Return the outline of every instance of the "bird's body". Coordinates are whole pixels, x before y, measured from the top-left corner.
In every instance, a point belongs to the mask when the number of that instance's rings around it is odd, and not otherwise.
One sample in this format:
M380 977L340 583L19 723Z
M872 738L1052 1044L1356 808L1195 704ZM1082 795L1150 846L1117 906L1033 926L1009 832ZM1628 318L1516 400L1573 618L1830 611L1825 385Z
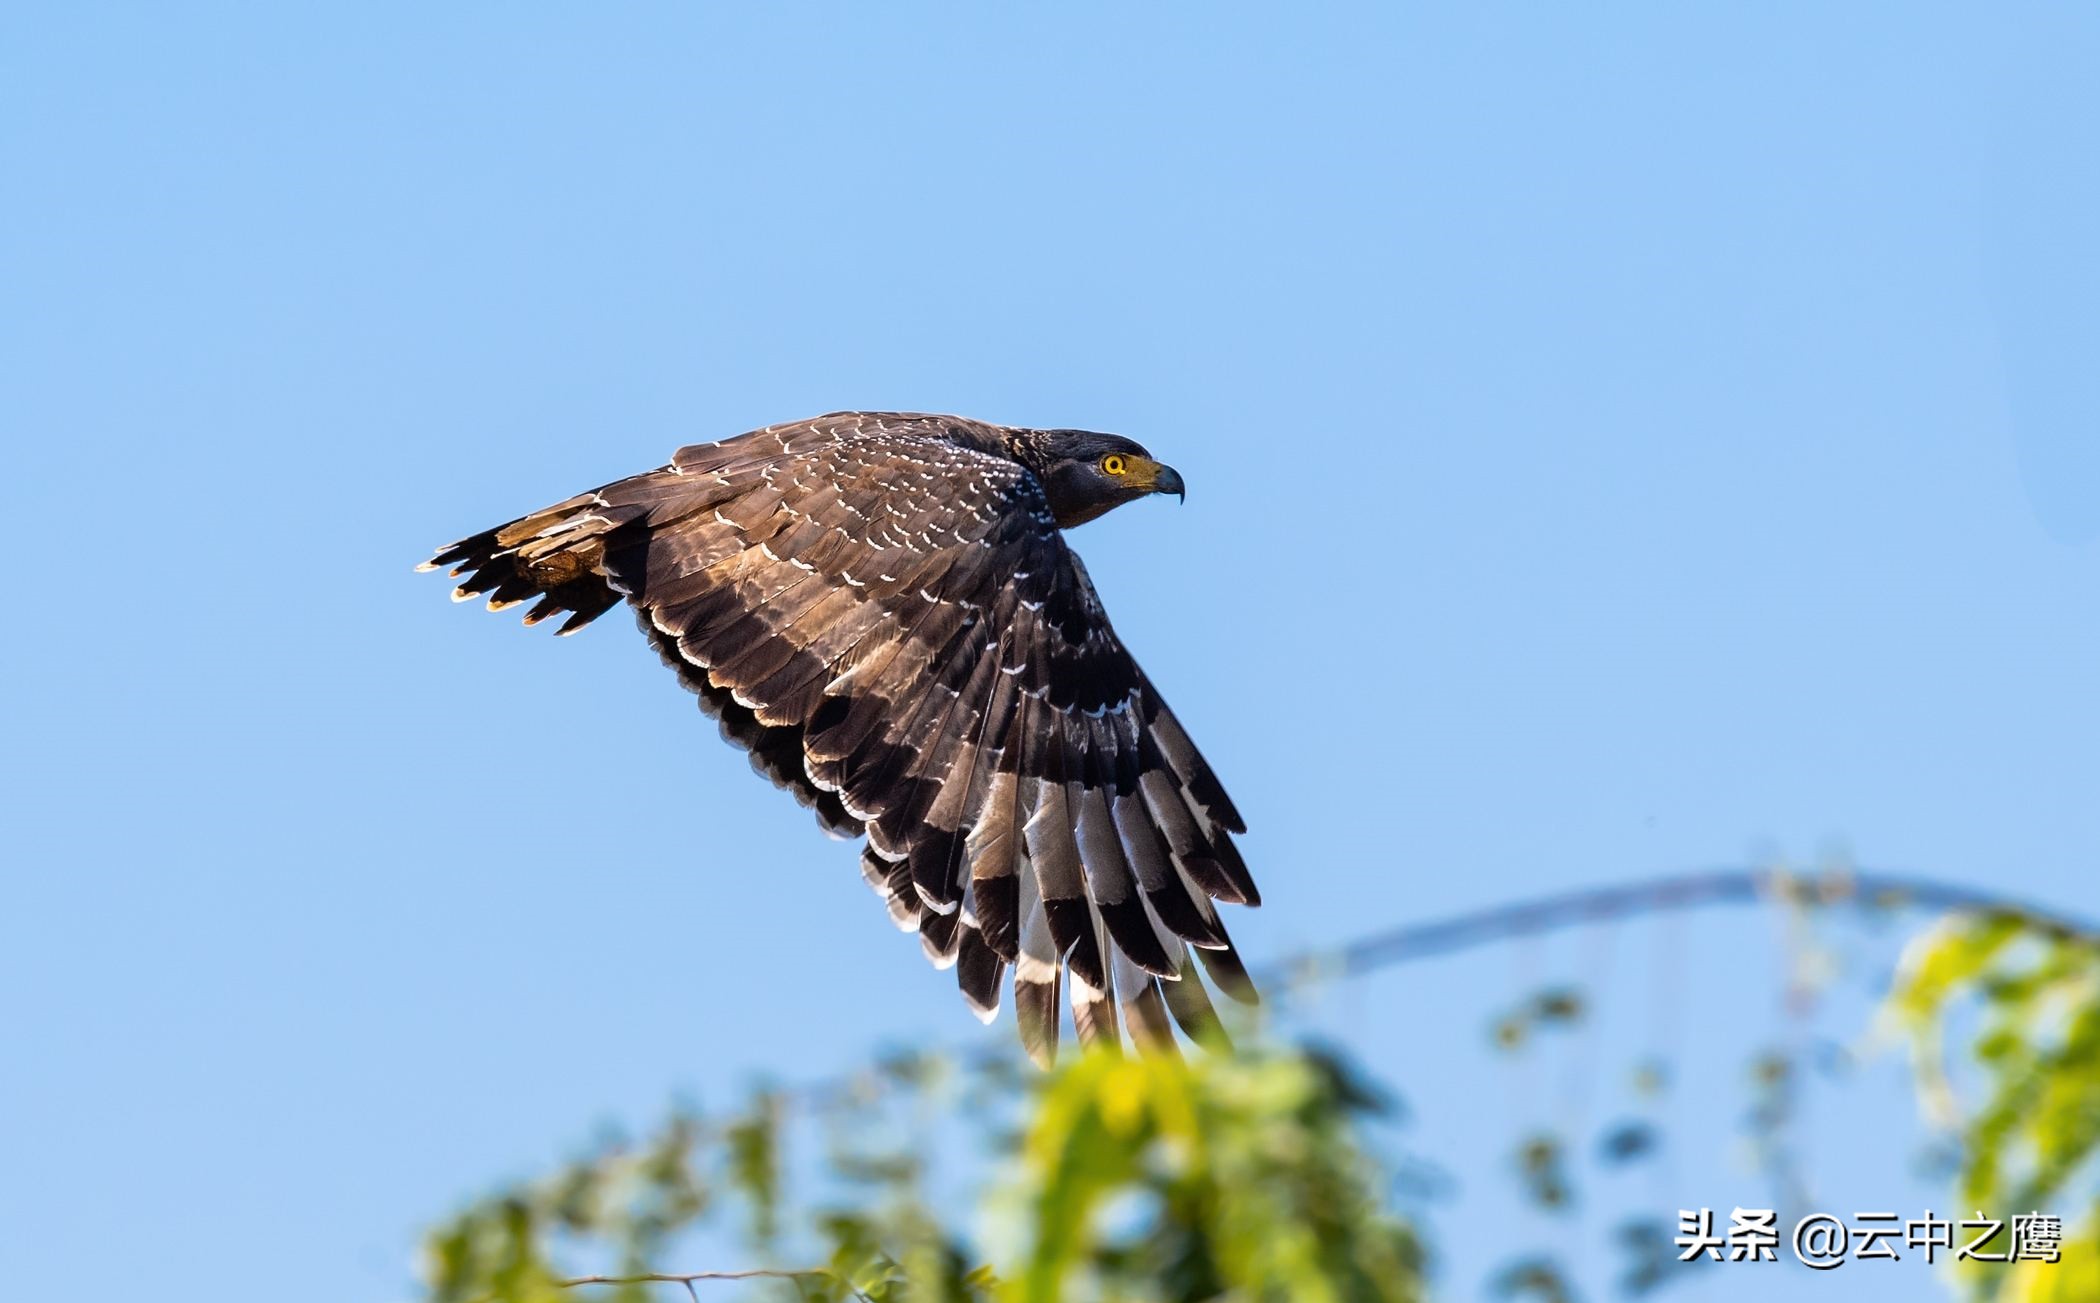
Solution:
M680 449L666 467L604 486L443 549L430 564L462 577L455 598L486 596L492 610L532 599L527 624L561 613L568 634L625 598L654 647L760 772L801 799L834 836L866 837L862 873L939 966L953 966L972 1008L989 1020L1009 965L1023 1041L1039 1060L1054 1052L1063 975L1070 973L1073 1022L1083 1042L1116 1037L1119 1020L1139 1041L1172 1042L1168 1013L1194 1035L1215 1025L1191 953L1230 995L1253 995L1212 901L1259 902L1231 836L1245 827L1216 778L1113 631L1084 569L1059 532L1149 493L1182 491L1179 477L1130 440L1090 432L1027 430L927 414L839 413Z

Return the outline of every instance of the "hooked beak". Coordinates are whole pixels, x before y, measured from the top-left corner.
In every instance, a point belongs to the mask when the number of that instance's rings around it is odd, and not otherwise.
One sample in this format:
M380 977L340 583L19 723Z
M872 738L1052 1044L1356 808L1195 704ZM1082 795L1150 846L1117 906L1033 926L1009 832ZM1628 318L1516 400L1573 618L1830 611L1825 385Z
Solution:
M1153 492L1161 494L1171 493L1176 496L1178 501L1185 501L1185 486L1181 476L1173 468L1159 463L1152 487Z

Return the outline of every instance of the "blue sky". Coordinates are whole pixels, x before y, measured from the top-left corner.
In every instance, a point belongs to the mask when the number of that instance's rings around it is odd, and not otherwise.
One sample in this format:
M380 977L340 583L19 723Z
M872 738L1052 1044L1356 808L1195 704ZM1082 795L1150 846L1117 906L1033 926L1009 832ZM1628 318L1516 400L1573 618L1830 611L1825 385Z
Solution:
M0 17L0 386L19 560L7 660L8 801L0 1259L24 1296L64 1292L85 1267L167 1299L400 1297L416 1226L499 1177L536 1171L608 1118L647 1119L675 1094L833 1070L879 1044L980 1034L808 817L758 783L619 620L559 642L446 600L409 567L439 543L663 460L673 446L840 407L903 407L1132 434L1186 474L1187 505L1140 504L1076 536L1109 610L1235 791L1268 904L1235 927L1256 957L1546 890L1767 855L1832 852L2100 911L2100 367L2098 20L2064 9L1363 6L81 6ZM1638 1008L1658 980L1644 933L1383 978L1335 999L1354 1044L1398 1078L1448 1163L1477 1169L1522 1108L1481 1109L1480 1019L1529 973L1613 959L1618 998ZM1721 917L1673 923L1690 1042L1723 1072L1776 1018L1768 927ZM1819 1161L1858 1204L1925 1210L1901 1069L1884 1062L1817 1138ZM1652 1204L1755 1202L1758 1185L1728 1158L1722 1119ZM1474 1297L1508 1203L1479 1188L1446 1234L1449 1296ZM1788 1278L1806 1296L1915 1298L1908 1268ZM1714 1272L1685 1297L1767 1298L1765 1282Z

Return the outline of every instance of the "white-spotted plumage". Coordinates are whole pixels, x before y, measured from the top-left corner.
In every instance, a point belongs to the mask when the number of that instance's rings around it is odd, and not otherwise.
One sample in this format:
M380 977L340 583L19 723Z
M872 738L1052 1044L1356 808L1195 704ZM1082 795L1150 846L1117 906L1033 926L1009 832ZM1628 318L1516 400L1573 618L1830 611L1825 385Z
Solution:
M565 636L624 598L661 655L763 774L815 809L828 834L866 839L861 872L937 966L951 969L976 1015L996 1017L1002 976L1009 973L1023 1041L1038 1058L1053 1052L1064 995L1082 1042L1123 1035L1156 1045L1170 1018L1199 1036L1216 1025L1197 962L1232 995L1249 994L1212 900L1257 900L1232 838L1243 826L1215 776L1119 641L1062 529L1114 504L1084 500L1101 448L1156 468L1136 445L1112 436L991 426L948 416L842 412L679 450L662 470L619 481L447 548L427 567L452 566L459 600L482 596L494 610L535 600L527 623L566 613Z

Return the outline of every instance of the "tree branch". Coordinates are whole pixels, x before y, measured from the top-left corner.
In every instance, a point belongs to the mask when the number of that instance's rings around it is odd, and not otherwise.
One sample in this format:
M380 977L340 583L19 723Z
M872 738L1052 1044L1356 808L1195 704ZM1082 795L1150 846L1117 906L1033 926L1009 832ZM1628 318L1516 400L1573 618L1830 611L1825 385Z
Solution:
M689 1295L697 1299L696 1281L736 1281L756 1279L783 1279L822 1278L832 1280L845 1287L856 1299L867 1300L867 1296L830 1270L822 1268L804 1269L754 1269L684 1273L650 1273L628 1276L593 1275L557 1280L555 1285L564 1289L592 1285L616 1285L658 1283L672 1283L684 1285Z
M1776 900L1893 910L1911 908L2005 914L2047 934L2100 943L2100 923L1985 888L1968 887L1915 875L1845 868L1797 872L1774 868L1739 868L1697 872L1541 896L1435 920L1366 933L1338 944L1314 947L1249 968L1257 984L1280 1002L1322 982L1352 980L1388 968L1529 936L1633 917L1718 905L1745 906ZM781 1097L820 1107L854 1092L855 1077L822 1078L781 1092ZM1000 1050L958 1051L967 1062L991 1063L1006 1056Z
M1371 933L1334 947L1317 948L1255 969L1255 976L1286 985L1306 977L1349 978L1393 966L1561 928L1715 904L1743 905L1773 900L1895 908L1906 906L2003 914L2019 918L2032 927L2062 936L2100 937L2100 924L1990 890L1962 886L1911 875L1845 870L1793 873L1777 869L1741 869L1698 873L1540 897L1439 920Z

